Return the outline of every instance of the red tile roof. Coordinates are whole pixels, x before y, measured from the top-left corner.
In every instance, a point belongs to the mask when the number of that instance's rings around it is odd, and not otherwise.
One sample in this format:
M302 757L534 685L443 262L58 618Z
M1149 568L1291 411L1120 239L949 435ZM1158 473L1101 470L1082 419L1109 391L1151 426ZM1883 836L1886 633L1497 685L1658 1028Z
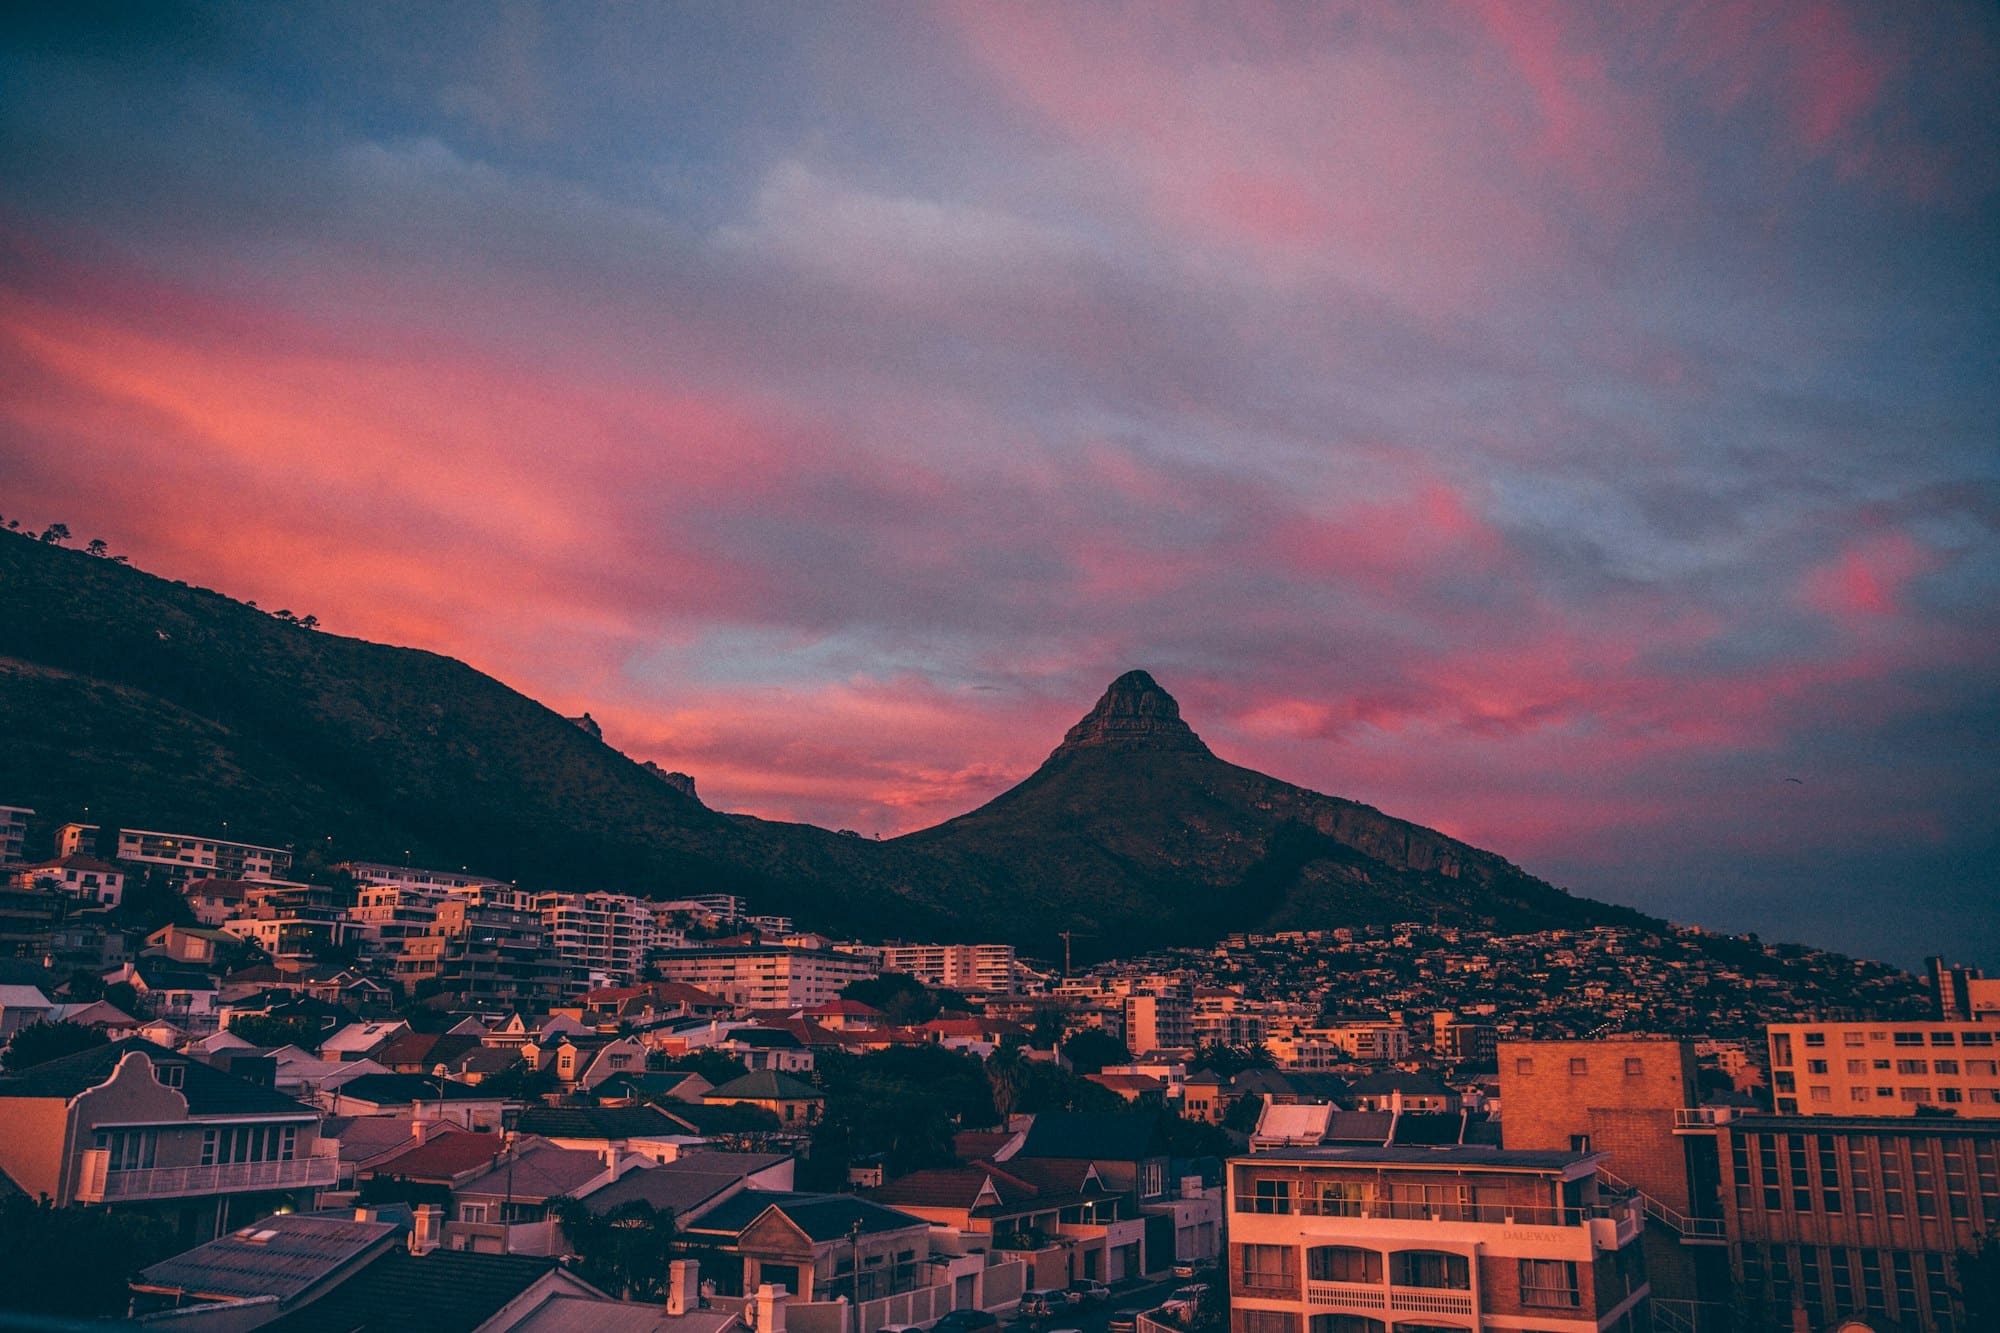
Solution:
M488 1165L502 1152L503 1142L500 1134L454 1131L435 1134L421 1144L414 1143L410 1150L376 1163L369 1169L372 1173L434 1180L449 1180Z

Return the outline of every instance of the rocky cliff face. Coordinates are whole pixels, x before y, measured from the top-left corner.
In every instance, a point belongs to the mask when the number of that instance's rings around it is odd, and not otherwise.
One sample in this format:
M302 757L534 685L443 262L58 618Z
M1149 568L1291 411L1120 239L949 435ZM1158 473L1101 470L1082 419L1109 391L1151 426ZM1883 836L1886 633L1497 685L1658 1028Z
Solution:
M1181 717L1177 701L1142 670L1132 670L1116 678L1089 713L1069 729L1053 756L1094 748L1145 749L1201 754L1211 752Z

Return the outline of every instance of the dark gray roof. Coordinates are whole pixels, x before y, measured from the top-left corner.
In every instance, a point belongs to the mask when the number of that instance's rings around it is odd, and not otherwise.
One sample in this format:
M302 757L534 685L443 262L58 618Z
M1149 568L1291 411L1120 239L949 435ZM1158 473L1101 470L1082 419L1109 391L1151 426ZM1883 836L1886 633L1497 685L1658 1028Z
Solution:
M788 1160L785 1154L700 1153L648 1169L634 1171L583 1198L585 1208L600 1215L628 1202L645 1201L658 1210L670 1211L678 1215L686 1214L733 1188L751 1174Z
M745 1191L726 1200L695 1221L685 1224L685 1230L737 1236L768 1209L775 1207L815 1242L848 1236L853 1223L860 1220L863 1235L929 1225L924 1219L849 1195L762 1191Z
M141 1270L137 1284L201 1296L235 1298L270 1295L289 1300L404 1229L397 1220L357 1221L350 1211L336 1216L313 1214L274 1215Z
M326 1294L262 1327L269 1333L370 1333L422 1329L426 1333L471 1333L555 1267L554 1260L513 1255L493 1255L440 1249L424 1256L412 1256L405 1247L392 1248Z
M1405 1095L1434 1097L1451 1095L1449 1088L1427 1074L1401 1070L1387 1070L1364 1076L1353 1081L1349 1090L1355 1096L1383 1096L1399 1092Z
M813 1086L774 1070L765 1069L752 1072L718 1086L703 1094L704 1098L738 1097L747 1099L778 1100L822 1099L822 1094Z
M610 1107L559 1107L531 1106L521 1113L517 1127L521 1133L560 1139L601 1139L605 1140L685 1135L686 1129L653 1106Z
M401 1104L419 1100L497 1100L496 1094L483 1093L475 1087L451 1080L413 1074L380 1073L361 1075L339 1084L338 1095L380 1105Z
M128 1038L55 1059L0 1077L0 1097L69 1098L107 1081L125 1056L134 1052L147 1055L157 1068L171 1066L182 1068L180 1092L186 1098L191 1116L251 1114L291 1115L310 1114L312 1109L268 1087L233 1076L202 1061L180 1055L140 1038Z
M1578 1164L1595 1159L1593 1154L1546 1150L1509 1150L1481 1145L1461 1145L1433 1147L1399 1145L1382 1147L1313 1146L1278 1148L1237 1160L1248 1163L1289 1162L1407 1167L1464 1168L1545 1172L1562 1172Z
M1166 1153L1159 1116L1143 1112L1067 1112L1047 1111L1037 1114L1016 1157L1030 1158L1041 1157L1131 1162Z

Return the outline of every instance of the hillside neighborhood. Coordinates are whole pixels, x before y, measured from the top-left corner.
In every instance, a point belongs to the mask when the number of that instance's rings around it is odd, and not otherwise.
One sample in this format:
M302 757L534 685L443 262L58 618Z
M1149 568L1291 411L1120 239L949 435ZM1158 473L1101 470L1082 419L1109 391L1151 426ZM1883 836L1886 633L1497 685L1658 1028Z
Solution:
M1120 1319L1149 1328L1314 1333L1383 1328L1529 1318L1535 1328L1733 1329L1747 1308L1787 1314L1871 1302L1921 1329L1972 1328L1960 1269L2000 1214L2000 983L1938 963L1927 989L1894 969L1786 947L1613 926L1507 935L1442 925L1252 934L1073 969L995 944L830 939L730 895L539 892L471 872L367 862L320 863L209 833L55 824L14 806L2 811L0 1183L9 1251L38 1258L8 1294L19 1309L216 1329L393 1327L407 1317L468 1329L584 1327L873 1333L913 1325L966 1333L995 1316L1039 1330ZM1823 1229L1881 1208L1916 1220L1892 1248L1848 1248ZM126 1267L76 1261L78 1236L133 1256Z

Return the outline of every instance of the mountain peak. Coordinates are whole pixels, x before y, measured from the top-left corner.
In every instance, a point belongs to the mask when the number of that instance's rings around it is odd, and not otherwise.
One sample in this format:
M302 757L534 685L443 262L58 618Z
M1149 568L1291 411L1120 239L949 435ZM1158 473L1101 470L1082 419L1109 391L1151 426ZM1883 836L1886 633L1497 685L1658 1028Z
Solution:
M1069 730L1055 754L1090 748L1148 749L1208 753L1207 747L1181 718L1177 701L1144 670L1131 670L1115 679L1090 712Z

